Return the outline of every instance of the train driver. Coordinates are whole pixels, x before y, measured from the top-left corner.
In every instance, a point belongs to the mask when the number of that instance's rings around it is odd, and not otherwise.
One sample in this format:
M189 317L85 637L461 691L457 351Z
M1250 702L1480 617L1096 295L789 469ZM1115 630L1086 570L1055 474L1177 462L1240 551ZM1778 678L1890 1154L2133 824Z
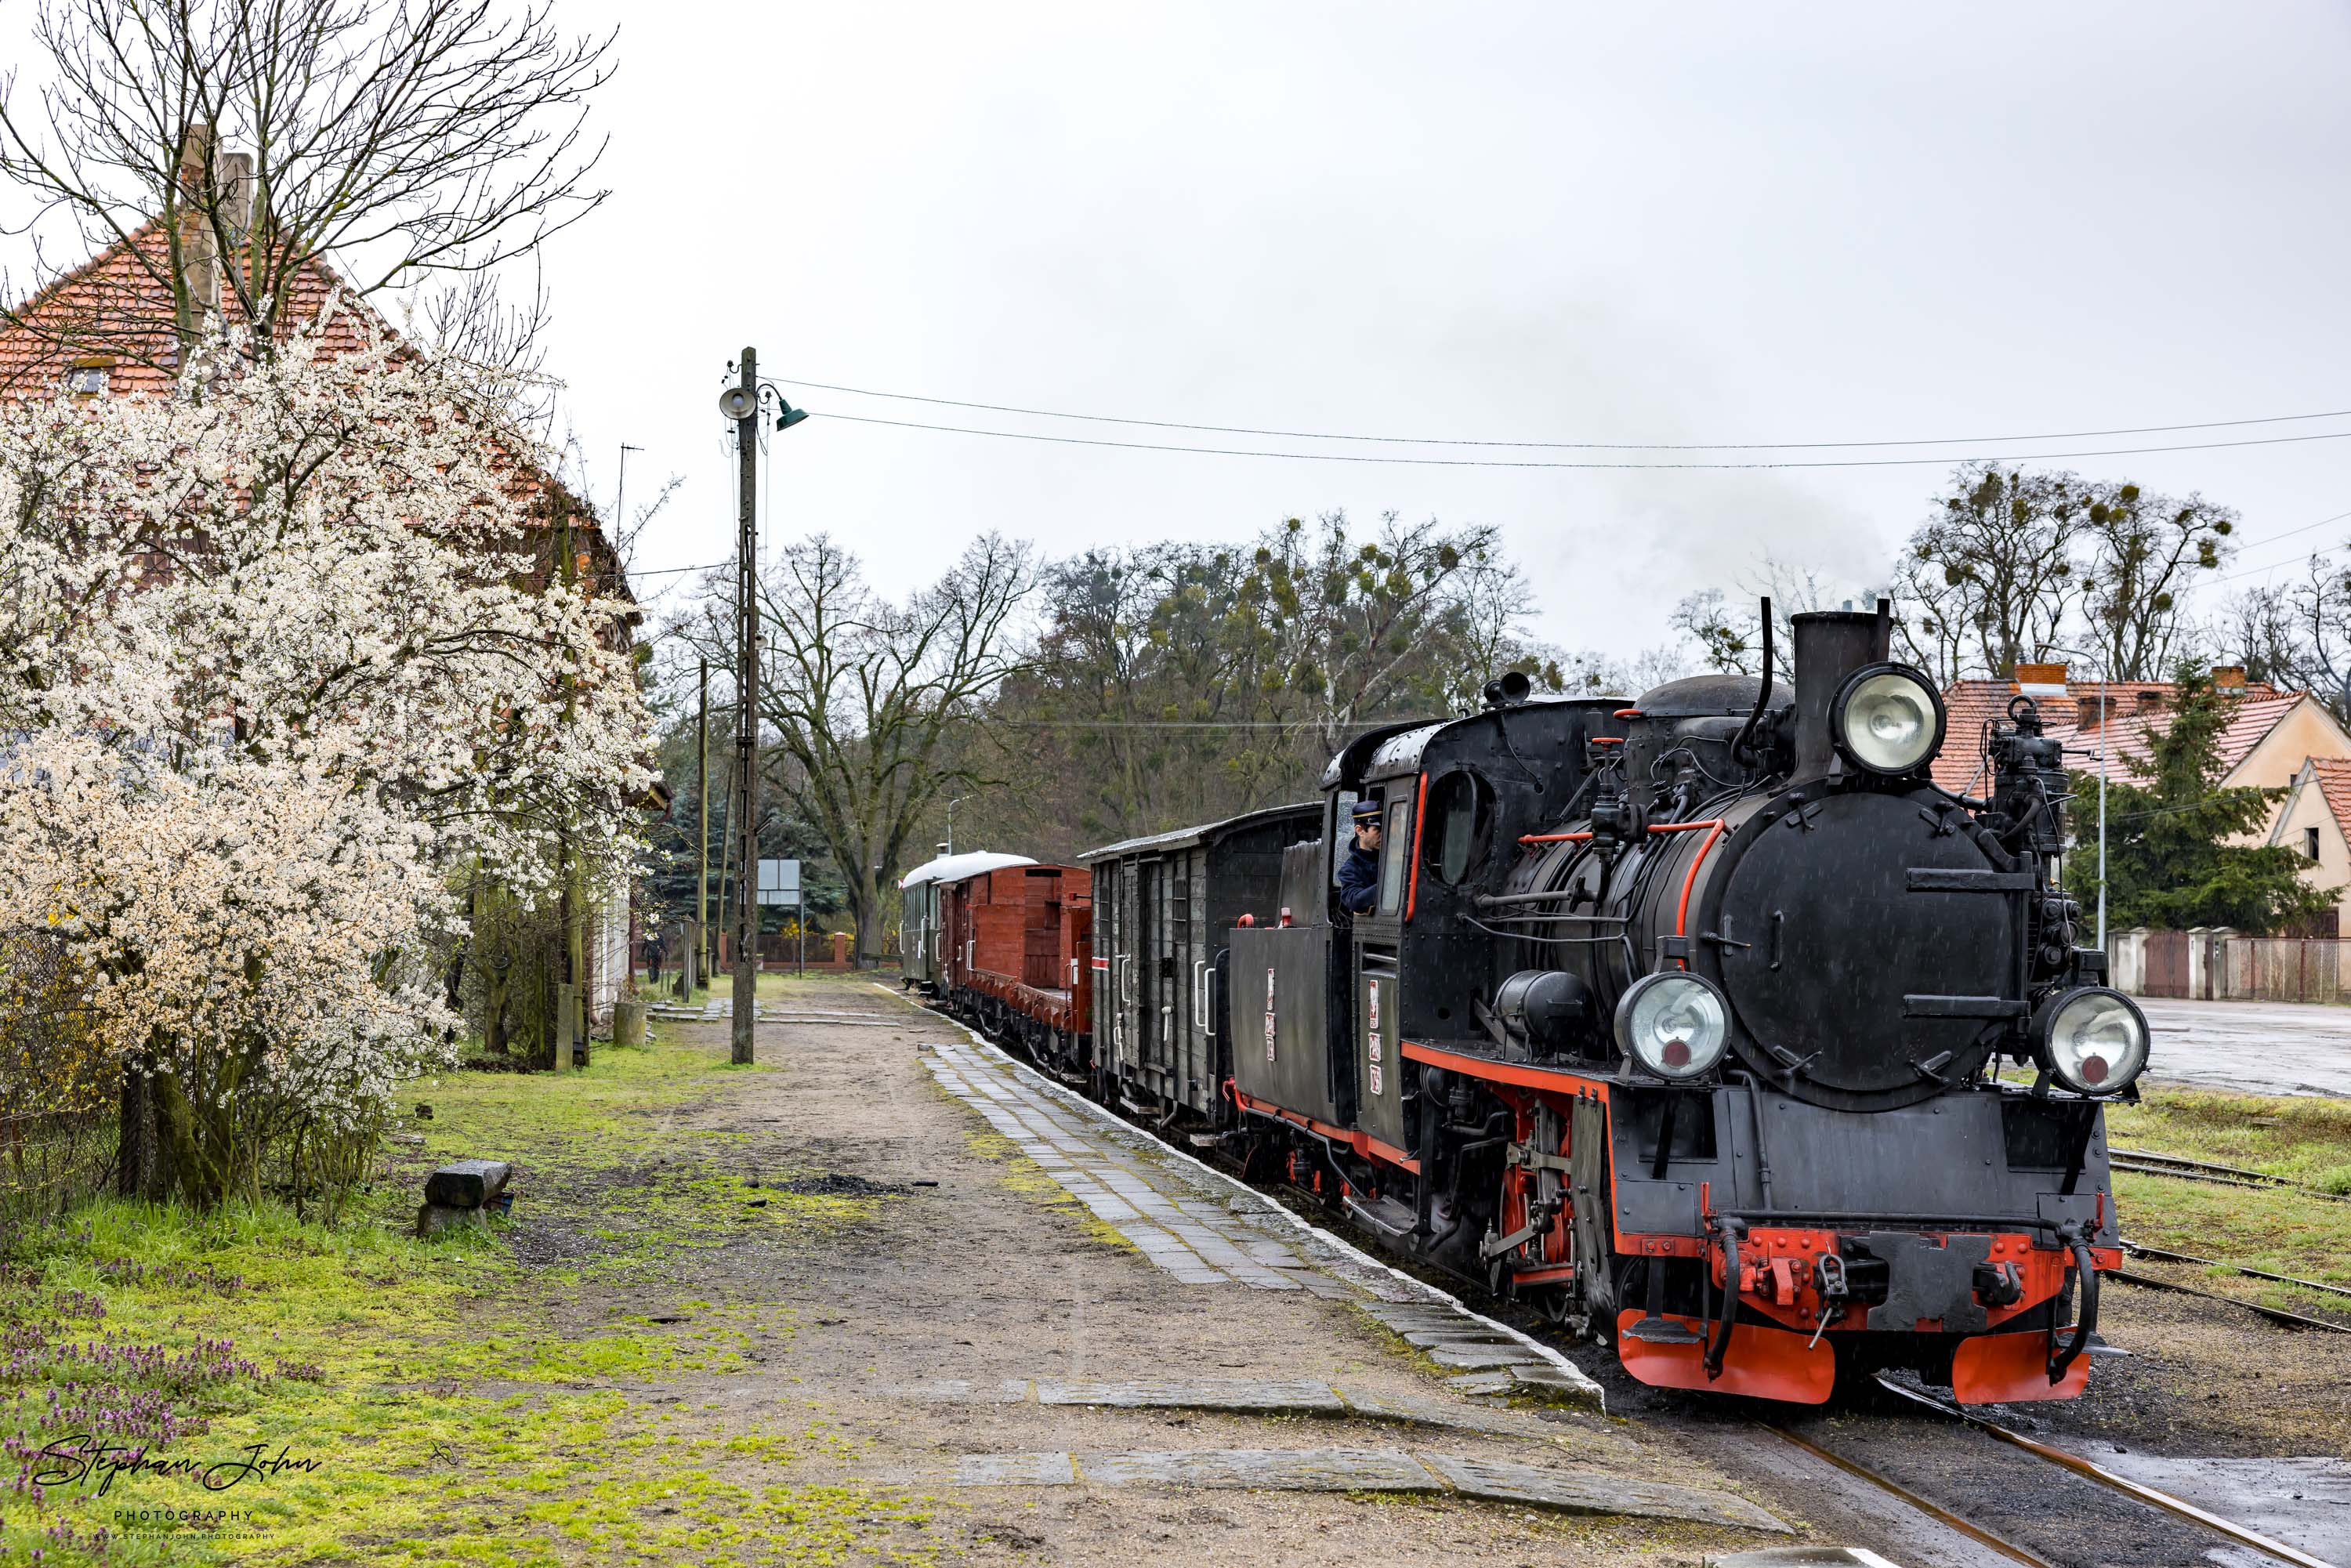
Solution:
M1352 810L1354 841L1338 872L1341 907L1351 914L1369 914L1377 903L1380 873L1379 856L1382 836L1382 808L1376 799L1368 798L1356 800Z

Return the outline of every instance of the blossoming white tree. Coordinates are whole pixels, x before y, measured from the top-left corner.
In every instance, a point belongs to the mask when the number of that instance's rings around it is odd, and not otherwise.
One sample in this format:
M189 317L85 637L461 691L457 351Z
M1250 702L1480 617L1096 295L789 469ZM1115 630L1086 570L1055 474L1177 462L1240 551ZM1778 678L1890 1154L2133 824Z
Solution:
M569 536L536 512L527 440L465 374L385 340L332 357L300 337L263 361L223 352L191 363L241 366L234 375L191 371L172 398L45 401L0 412L0 929L61 945L108 1049L157 1072L172 1166L181 1191L203 1202L253 1183L262 1145L297 1127L350 1130L379 1112L401 1078L433 1061L450 1022L426 973L425 943L463 915L450 891L458 867L477 868L527 902L556 893L566 862L592 883L624 876L633 844L631 803L644 789L644 716L617 602L598 599L558 558Z

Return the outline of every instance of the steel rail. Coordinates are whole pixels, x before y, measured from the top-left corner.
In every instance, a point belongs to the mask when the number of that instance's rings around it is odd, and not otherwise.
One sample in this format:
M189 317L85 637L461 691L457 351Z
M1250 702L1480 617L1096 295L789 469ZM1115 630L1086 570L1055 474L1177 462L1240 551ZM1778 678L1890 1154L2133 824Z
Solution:
M2002 1556L2034 1568L2058 1568L2053 1561L2007 1541L1930 1500L1881 1473L1813 1443L1783 1427L1769 1422L1759 1422L1762 1428L1802 1450L1886 1491L1908 1506Z
M2274 1184L2166 1165L2144 1163L2126 1155L2110 1154L2109 1164L2113 1170L2226 1186L2251 1190L2281 1191Z
M2351 1328L2335 1322L2201 1289L2126 1270L2111 1270L2106 1277L2144 1288L2185 1294L2236 1307L2295 1329L2314 1329L2351 1334Z
M2141 1245L2124 1239L2119 1244L2124 1251L2131 1255L2158 1260L2227 1269L2243 1276L2325 1292L2351 1297L2351 1288L2343 1287Z
M2255 1170L2196 1160L2184 1156L2109 1146L2109 1163L2114 1169L2250 1188L2291 1193L2328 1201L2351 1203L2351 1195L2333 1193Z
M1879 1375L1876 1380L1886 1391L1971 1427L2000 1440L2142 1502L2205 1526L2232 1540L2301 1568L2341 1568L2335 1564L2256 1531L2158 1489L2133 1480L2064 1449L2025 1437L1967 1409Z
M2153 1162L2252 1179L2265 1184L2292 1186L2290 1179L2248 1167L2242 1167L2158 1151L2128 1146L2110 1145L2110 1152L2142 1161Z

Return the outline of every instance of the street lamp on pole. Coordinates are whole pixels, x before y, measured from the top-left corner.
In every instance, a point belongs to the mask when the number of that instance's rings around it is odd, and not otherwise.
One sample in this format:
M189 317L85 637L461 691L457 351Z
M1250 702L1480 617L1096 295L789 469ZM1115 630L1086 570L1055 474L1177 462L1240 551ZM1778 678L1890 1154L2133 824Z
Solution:
M951 855L954 852L953 819L955 806L961 801L974 797L967 795L951 798L946 804L946 852Z
M806 419L807 413L792 407L777 387L758 378L756 350L747 346L738 361L739 382L721 393L720 413L736 424L738 463L737 658L737 760L735 801L738 863L730 1060L738 1065L753 1062L756 1001L758 901L757 774L758 691L760 647L756 578L758 426L764 406L773 406L778 433Z
M2053 644L2050 651L2087 661L2096 667L2099 684L2098 771L2098 892L2095 943L2101 952L2105 951L2107 901L2106 829L2106 801L2108 736L2111 714L2107 669L2103 656Z

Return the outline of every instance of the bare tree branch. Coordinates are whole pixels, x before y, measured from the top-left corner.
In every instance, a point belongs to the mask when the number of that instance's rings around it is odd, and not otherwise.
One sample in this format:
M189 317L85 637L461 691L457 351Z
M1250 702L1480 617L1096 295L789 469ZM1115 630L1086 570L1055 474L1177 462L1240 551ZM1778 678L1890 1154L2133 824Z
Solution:
M29 97L13 74L0 80L0 175L18 186L32 210L17 230L66 220L90 253L126 246L122 268L74 276L37 260L34 298L70 281L70 310L0 309L0 321L33 329L72 351L105 351L172 371L213 317L252 328L253 351L267 353L289 327L318 263L331 264L356 297L415 288L431 275L484 274L528 253L598 205L606 193L587 184L603 148L585 138L587 99L610 77L611 38L572 37L555 29L545 4L509 14L491 0L43 0L33 31L52 78ZM481 296L462 287L453 319L480 319ZM170 298L173 319L159 333L157 299ZM509 349L528 308L500 329Z

